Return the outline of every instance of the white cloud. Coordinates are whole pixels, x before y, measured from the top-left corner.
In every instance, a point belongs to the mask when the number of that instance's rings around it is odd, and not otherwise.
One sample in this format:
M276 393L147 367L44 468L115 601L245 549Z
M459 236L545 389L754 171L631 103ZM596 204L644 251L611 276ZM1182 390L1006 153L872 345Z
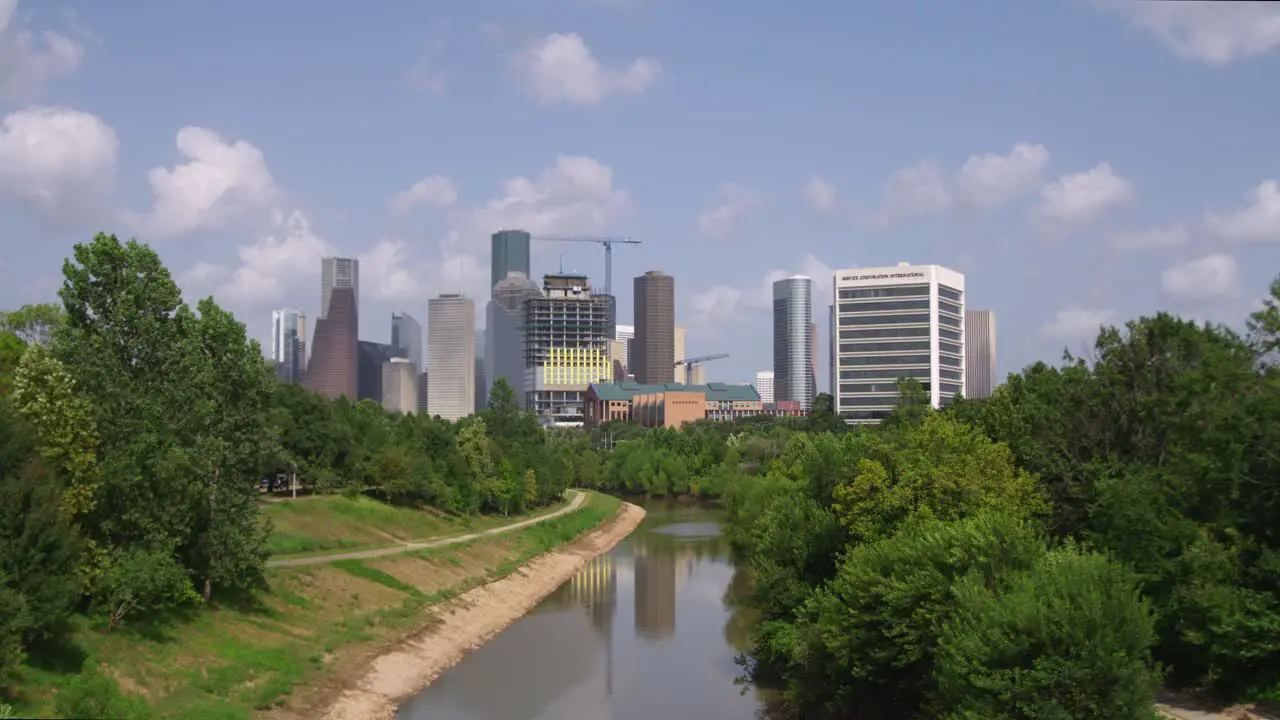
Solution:
M926 161L897 170L885 185L881 209L872 217L876 222L885 223L912 217L933 214L957 208L992 210L1000 208L1033 191L1041 182L1050 160L1050 153L1044 145L1019 142L1005 155L990 153L971 155L956 173L949 176L937 163Z
M759 315L772 309L772 285L778 280L797 274L811 277L814 283L814 312L817 319L819 310L830 300L833 270L814 255L808 254L801 258L792 269L776 269L766 272L755 286L737 287L721 284L690 296L688 303L692 316L691 325L704 328L722 327L727 323L759 321Z
M699 214L696 222L699 232L710 237L723 238L732 234L736 228L738 221L750 211L763 203L763 196L751 189L737 183L728 183L720 188L720 202L715 206Z
M1096 220L1108 211L1133 200L1136 194L1132 182L1115 174L1110 164L1104 162L1087 171L1062 176L1041 190L1039 204L1033 212L1033 219L1043 225L1064 229L1079 227Z
M404 301L416 301L424 298L425 289L421 282L421 276L409 262L406 241L385 239L379 242L372 248L359 256L362 281L361 287L362 293L368 293L373 300Z
M1130 0L1106 0L1099 3L1105 8L1127 16L1132 25L1154 34L1163 44L1178 56L1216 66L1222 66L1238 60L1260 56L1280 49L1280 5L1260 2L1134 2Z
M271 231L258 241L237 249L239 264L233 269L201 262L179 276L178 281L190 298L212 294L218 302L240 313L247 313L283 303L289 299L296 298L309 287L316 290L318 303L318 280L321 258L334 254L334 248L312 230L310 223L300 211L294 210L287 216L277 208L273 214ZM362 278L362 289L371 283Z
M7 115L0 124L0 194L22 204L32 205L36 211L48 216L65 214L105 201L114 180L119 144L115 131L97 116L70 108L48 107L31 107Z
M1054 319L1041 327L1041 333L1048 338L1059 340L1077 340L1081 339L1092 340L1102 325L1108 324L1115 315L1115 311L1110 309L1090 309L1075 307L1057 312Z
M260 149L243 140L228 142L213 130L187 125L177 132L176 147L189 161L169 169L158 167L148 171L148 179L155 197L153 209L145 216L129 214L127 219L145 235L161 237L174 236L205 228L217 228L242 217L249 211L266 210L281 194Z
M1007 155L998 155L991 153L971 156L964 164L954 180L955 192L960 201L976 208L992 209L1004 206L1039 186L1050 161L1050 153L1043 144L1017 143Z
M83 60L86 51L83 42L70 36L49 30L37 34L26 26L17 15L18 0L0 0L0 100L24 101L39 93L48 82L76 71Z
M662 74L660 62L649 58L638 58L622 69L606 68L593 54L582 38L576 34L556 34L542 37L512 59L511 68L524 93L533 101L542 105L568 104L573 105L598 105L611 96L633 96L642 93L654 84Z
M1167 227L1155 228L1139 231L1115 232L1109 234L1107 238L1109 246L1117 250L1138 252L1143 251L1178 248L1187 245L1189 234L1187 227L1181 222Z
M814 176L805 184L804 193L807 201L815 211L824 213L833 210L836 204L837 196L836 188L830 183L820 177Z
M390 202L393 211L405 215L420 206L447 207L455 203L458 197L456 188L452 180L440 175L432 175L418 181L408 188L395 194Z
M1249 195L1247 204L1234 212L1224 213L1211 212L1207 214L1205 223L1210 232L1226 239L1247 242L1280 242L1280 184L1275 180L1266 180L1258 185Z
M505 181L502 186L502 194L472 212L471 227L463 230L480 236L487 248L488 235L500 229L521 228L533 234L593 234L601 232L632 209L630 194L614 187L614 172L610 167L591 157L559 155L554 165L533 178L519 176Z
M1172 296L1186 300L1206 300L1227 297L1235 294L1241 283L1240 269L1235 258L1227 254L1214 254L1172 266L1162 272L1161 281L1163 289Z

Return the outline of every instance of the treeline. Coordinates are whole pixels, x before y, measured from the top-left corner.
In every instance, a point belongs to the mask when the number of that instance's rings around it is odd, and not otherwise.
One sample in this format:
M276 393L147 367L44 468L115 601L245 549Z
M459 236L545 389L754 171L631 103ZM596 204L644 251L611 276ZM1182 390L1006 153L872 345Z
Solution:
M935 412L915 381L904 381L898 411L878 427L846 428L831 412L828 397L804 420L749 419L732 424L699 423L682 432L615 426L592 433L592 446L605 448L599 482L618 491L722 496L730 512L729 539L754 578L753 603L762 615L746 665L753 681L782 688L786 708L797 717L1150 720L1155 690L1162 685L1203 691L1222 699L1280 699L1280 285L1278 280L1264 309L1248 318L1246 334L1161 314L1102 330L1088 359L1067 356L1060 368L1038 363L1013 376L986 401L961 401Z
M532 415L521 412L508 386L496 384L491 409L458 423L385 413L377 404L332 401L275 380L258 344L246 337L244 326L209 298L190 308L158 256L147 246L100 234L64 263L59 305L30 306L0 315L0 692L12 682L25 654L64 639L71 615L82 612L105 631L135 621L153 622L182 606L247 598L266 587L264 541L269 531L258 510L261 481L278 473L297 474L305 491L367 493L398 503L429 504L452 514L516 513L557 500L577 476L576 445L545 433Z

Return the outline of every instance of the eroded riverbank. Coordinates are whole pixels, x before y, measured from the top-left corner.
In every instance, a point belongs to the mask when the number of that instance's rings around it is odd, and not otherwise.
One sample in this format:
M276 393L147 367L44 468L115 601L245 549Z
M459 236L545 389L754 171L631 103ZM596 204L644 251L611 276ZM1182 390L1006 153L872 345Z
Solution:
M646 511L635 505L624 502L616 516L591 533L556 550L543 554L504 578L471 590L437 609L438 622L373 658L366 670L319 707L311 716L335 720L393 720L399 704L429 685L443 672L516 621L580 570L593 558L609 550L633 531L644 517Z

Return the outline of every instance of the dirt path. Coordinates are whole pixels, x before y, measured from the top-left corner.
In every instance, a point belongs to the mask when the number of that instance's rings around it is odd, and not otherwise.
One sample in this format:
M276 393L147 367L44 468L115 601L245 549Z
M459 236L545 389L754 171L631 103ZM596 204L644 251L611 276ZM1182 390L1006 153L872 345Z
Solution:
M581 507L586 497L586 493L573 491L577 493L569 504L559 510L526 520L475 533L429 541L404 543L400 546L296 558L273 560L267 561L267 567L292 567L327 563L340 560L373 558L463 543L482 538L506 533L564 515Z
M373 659L359 678L354 678L318 708L293 717L323 718L327 720L394 720L399 705L432 683L439 675L520 618L563 583L574 576L592 558L609 550L637 527L645 514L643 508L624 502L616 516L600 528L568 545L540 556L505 578L469 591L439 608L440 622Z

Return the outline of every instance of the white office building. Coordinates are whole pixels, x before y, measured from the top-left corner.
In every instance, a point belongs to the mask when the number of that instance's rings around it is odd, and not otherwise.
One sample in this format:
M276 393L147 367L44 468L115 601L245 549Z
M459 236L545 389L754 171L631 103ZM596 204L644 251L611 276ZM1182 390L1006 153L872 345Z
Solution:
M774 371L757 371L755 378L755 388L763 404L774 404Z
M878 422L890 414L899 401L897 379L914 377L924 386L934 407L943 407L965 388L964 275L941 266L901 263L893 267L836 270L833 278L835 305L832 321L832 333L835 385L832 390L836 411L850 424Z
M474 301L459 294L442 294L428 301L428 322L427 363L430 380L427 406L429 414L451 421L456 421L475 412L475 356L476 334Z
M997 384L996 373L996 320L994 310L966 310L964 327L965 341L965 397L977 399L989 398Z
M381 405L385 411L405 414L417 412L418 398L418 374L411 359L396 357L382 364L382 390Z

